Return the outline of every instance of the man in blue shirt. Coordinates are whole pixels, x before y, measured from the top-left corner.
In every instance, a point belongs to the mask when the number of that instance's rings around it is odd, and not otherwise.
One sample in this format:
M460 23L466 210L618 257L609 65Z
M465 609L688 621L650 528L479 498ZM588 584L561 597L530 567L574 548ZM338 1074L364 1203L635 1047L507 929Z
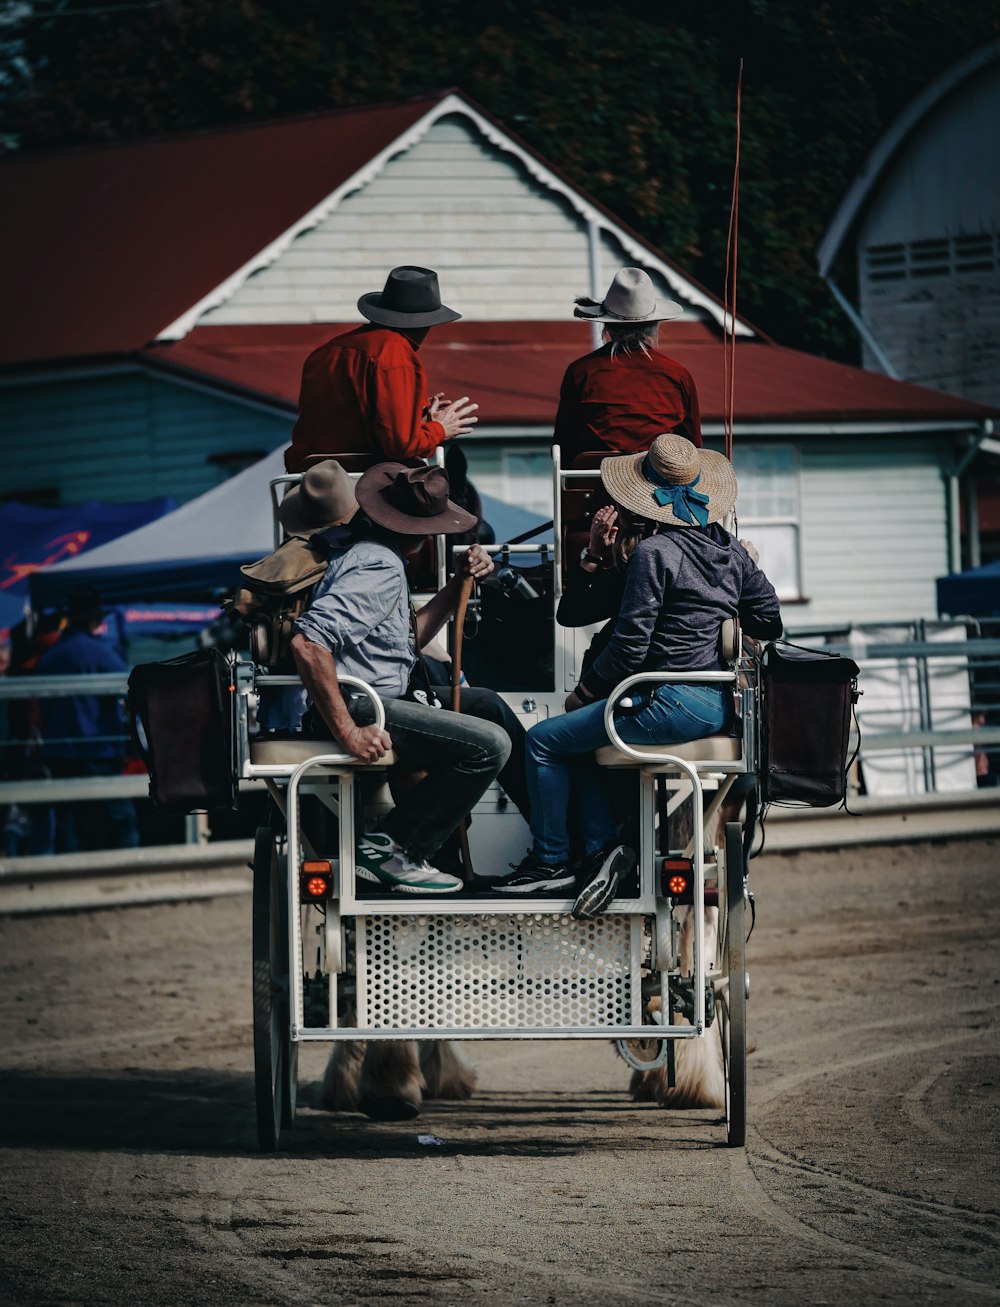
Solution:
M461 582L459 573L411 619L401 546L415 537L468 530L477 520L448 499L448 475L438 467L410 467L386 462L369 469L355 487L364 516L361 529L339 509L350 509L349 494L337 495L337 482L348 478L333 460L310 470L301 484L285 497L279 514L287 531L311 530L334 522L323 533L331 552L327 570L307 609L293 626L292 653L312 706L302 723L308 733L324 739L333 736L346 751L365 762L376 762L391 750L406 768L424 773L416 785L400 796L379 831L363 834L356 852L357 877L405 893L452 893L462 888L462 881L429 862L508 762L512 744L506 731L494 721L439 710L405 698L418 650L452 613ZM377 728L369 698L342 693L338 673L364 679L384 701L386 728ZM493 565L476 545L460 559L460 574L485 575ZM330 478L325 497L318 478Z
M121 701L117 696L87 694L44 699L42 729L45 762L54 778L120 775L124 767L126 731ZM98 594L89 588L70 595L68 624L59 641L39 660L38 673L43 676L124 673L130 669L108 640L98 635L104 618ZM130 799L119 798L85 803L74 801L56 808L56 851L75 852L83 848L138 847L139 838L134 805Z

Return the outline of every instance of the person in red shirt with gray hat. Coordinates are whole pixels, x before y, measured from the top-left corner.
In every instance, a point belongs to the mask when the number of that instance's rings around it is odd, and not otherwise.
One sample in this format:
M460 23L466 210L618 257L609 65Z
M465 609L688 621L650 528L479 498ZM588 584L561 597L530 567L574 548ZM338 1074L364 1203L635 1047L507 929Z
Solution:
M449 402L442 393L429 395L425 373L417 352L432 326L456 321L462 315L442 304L437 274L430 269L402 265L389 272L383 291L362 294L357 307L368 323L329 340L307 357L303 368L298 417L284 461L290 473L303 472L314 455L368 453L382 459L429 458L444 441L473 431L478 406L466 396Z
M601 347L569 365L562 384L552 443L560 446L562 466L569 467L584 452L633 453L648 449L657 435L669 432L685 437L699 448L702 444L700 409L695 381L684 365L656 349L660 323L679 317L684 309L672 301L658 300L651 278L641 268L625 267L616 274L603 301L578 297L574 316L602 324L604 341Z

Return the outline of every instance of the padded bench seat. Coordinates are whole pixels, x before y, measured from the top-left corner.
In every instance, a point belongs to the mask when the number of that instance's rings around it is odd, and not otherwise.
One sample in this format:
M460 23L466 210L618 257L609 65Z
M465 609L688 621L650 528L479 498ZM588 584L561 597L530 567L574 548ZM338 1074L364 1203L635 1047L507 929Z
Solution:
M269 767L286 767L292 770L309 759L329 754L337 754L342 752L336 741L329 741L306 739L272 739L267 738L250 743L250 760L252 766ZM355 765L360 768L372 766L387 767L395 764L397 760L394 752L390 751L376 764L366 764L357 760L342 765Z
M729 735L714 735L699 740L663 747L663 755L676 757L689 762L712 762L727 763L738 762L742 757L742 739ZM596 759L599 765L607 767L636 767L648 764L636 759L608 744L596 750ZM645 752L656 753L658 748L654 745L637 744L633 747Z

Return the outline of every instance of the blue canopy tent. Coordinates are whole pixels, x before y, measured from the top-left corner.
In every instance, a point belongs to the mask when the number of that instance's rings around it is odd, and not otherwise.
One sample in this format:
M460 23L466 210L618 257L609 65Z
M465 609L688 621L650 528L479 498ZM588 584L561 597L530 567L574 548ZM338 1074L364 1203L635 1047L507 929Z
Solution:
M936 579L938 615L1000 616L1000 560L982 566Z
M187 598L231 591L240 583L239 566L268 554L274 546L269 491L270 480L284 474L283 449L279 449L221 485L163 517L83 557L72 558L32 577L31 595L36 607L62 605L72 590L84 585L96 587L106 603L126 603ZM498 542L512 537L538 523L537 515L483 495L484 516L494 528Z
M14 626L23 619L28 602L31 578L62 561L88 555L107 543L160 517L177 506L172 498L157 498L133 503L107 503L90 499L80 504L53 508L11 502L0 504L0 628Z

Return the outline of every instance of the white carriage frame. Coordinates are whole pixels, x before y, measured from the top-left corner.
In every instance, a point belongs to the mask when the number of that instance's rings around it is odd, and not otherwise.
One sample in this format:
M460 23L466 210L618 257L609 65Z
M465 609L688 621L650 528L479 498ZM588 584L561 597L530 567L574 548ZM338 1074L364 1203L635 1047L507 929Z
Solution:
M290 1038L293 1043L402 1039L497 1040L520 1039L688 1039L702 1037L706 1028L706 984L720 990L725 976L708 963L704 951L704 912L695 912L692 980L693 1022L652 1025L641 1022L648 991L642 984L641 969L660 973L661 1012L673 1011L668 990L678 949L673 901L658 893L659 875L656 845L656 784L662 776L671 792L667 814L691 799L694 833L685 855L692 857L694 904L704 903L706 871L705 822L714 816L738 774L756 771L758 750L756 701L754 685L739 685L737 670L693 673L639 673L622 682L609 698L604 720L613 747L635 763L639 772L640 836L637 896L615 899L607 909L608 917L629 917L630 974L628 988L632 1023L579 1026L377 1027L338 1024L338 981L346 966L346 921L354 918L357 951L369 916L417 918L432 916L524 919L569 918L573 899L397 895L375 898L358 898L355 869L355 776L386 770L384 764L366 765L346 753L322 752L297 763L254 763L249 740L249 696L257 690L301 685L298 677L261 675L249 664L237 665L237 746L240 775L266 781L286 817ZM697 757L697 744L678 746L678 751L641 749L622 741L613 721L613 707L631 686L656 682L731 684L740 698L743 723L741 757L727 760ZM300 903L300 876L304 850L299 818L300 792L315 782L322 782L323 800L338 816L338 857L329 859L334 879L333 896L325 900L322 930L324 972L328 978L328 1024L306 1026L303 959L303 918L310 905ZM554 604L561 593L562 553L561 488L571 480L595 477L597 470L562 470L557 446L553 450L554 502ZM385 727L384 709L374 690L356 678L340 675L340 682L367 694L373 701L377 725ZM724 938L727 870L719 861L719 939ZM572 653L556 624L556 683ZM288 475L271 482L272 507L277 508L279 487L296 483L301 477ZM440 537L438 553L441 584L445 581L444 537ZM513 550L537 555L539 545L509 546ZM702 796L708 789L716 791L706 812ZM361 990L361 967L356 953L356 983ZM643 959L645 929L649 932L648 959ZM505 545L486 547L498 553Z

